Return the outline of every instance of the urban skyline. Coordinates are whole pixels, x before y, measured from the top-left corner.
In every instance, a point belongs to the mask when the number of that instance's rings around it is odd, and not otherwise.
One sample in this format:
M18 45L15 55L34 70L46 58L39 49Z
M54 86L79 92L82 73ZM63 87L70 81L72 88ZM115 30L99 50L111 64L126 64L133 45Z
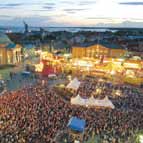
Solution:
M70 0L33 0L29 1L19 0L13 0L11 3L11 0L1 0L0 9L1 10L0 17L0 22L1 20L0 26L21 26L24 19L29 25L34 26L57 26L61 27L68 26L85 26L106 27L106 26L113 27L143 27L143 1L137 0L136 1L130 0L105 0L76 0L78 1Z

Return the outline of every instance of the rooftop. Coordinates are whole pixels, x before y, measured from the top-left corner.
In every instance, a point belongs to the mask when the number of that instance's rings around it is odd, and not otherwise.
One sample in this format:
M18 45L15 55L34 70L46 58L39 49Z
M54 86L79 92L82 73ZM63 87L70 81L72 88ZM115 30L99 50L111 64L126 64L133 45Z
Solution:
M6 34L0 32L0 44L8 44L13 42L8 38L8 36Z
M5 47L8 49L12 49L16 47L16 44L12 43L9 44Z
M85 47L85 48L98 44L102 45L108 48L117 49L122 49L122 46L114 43L112 43L101 41L99 42L95 41L93 42L79 43L78 43L72 46L77 47Z

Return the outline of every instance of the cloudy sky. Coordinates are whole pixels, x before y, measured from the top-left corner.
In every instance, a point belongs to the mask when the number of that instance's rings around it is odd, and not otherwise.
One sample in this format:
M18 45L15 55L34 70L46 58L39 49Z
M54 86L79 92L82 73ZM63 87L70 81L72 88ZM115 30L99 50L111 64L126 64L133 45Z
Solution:
M36 26L92 26L111 26L134 27L143 27L143 1L139 0L0 0L0 25L15 26L22 26L22 21L25 20L29 25Z

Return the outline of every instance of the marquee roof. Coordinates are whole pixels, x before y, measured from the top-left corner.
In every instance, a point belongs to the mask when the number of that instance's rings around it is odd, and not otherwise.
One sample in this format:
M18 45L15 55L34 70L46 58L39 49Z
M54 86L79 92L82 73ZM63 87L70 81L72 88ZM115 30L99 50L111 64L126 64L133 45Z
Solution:
M84 131L86 123L84 119L80 119L76 117L72 117L69 121L68 126L69 128L75 131L82 132Z

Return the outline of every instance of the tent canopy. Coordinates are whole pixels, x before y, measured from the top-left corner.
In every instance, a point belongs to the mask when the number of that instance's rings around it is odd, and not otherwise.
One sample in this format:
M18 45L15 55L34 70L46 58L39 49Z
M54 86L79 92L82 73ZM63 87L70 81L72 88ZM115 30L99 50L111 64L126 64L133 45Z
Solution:
M49 74L48 77L51 78L57 77L56 74Z
M67 88L77 90L79 88L80 84L80 83L77 78L74 78L67 86Z
M79 94L75 97L73 98L71 98L71 104L83 105L85 102L83 98L81 98Z
M103 99L102 100L96 99L92 96L90 98L86 99L81 98L78 94L76 97L71 98L71 104L76 105L84 106L93 107L101 107L114 109L115 107L111 101L109 100L107 96Z
M75 131L82 132L84 131L86 123L84 119L80 119L76 117L72 117L69 121L68 126L69 128Z

